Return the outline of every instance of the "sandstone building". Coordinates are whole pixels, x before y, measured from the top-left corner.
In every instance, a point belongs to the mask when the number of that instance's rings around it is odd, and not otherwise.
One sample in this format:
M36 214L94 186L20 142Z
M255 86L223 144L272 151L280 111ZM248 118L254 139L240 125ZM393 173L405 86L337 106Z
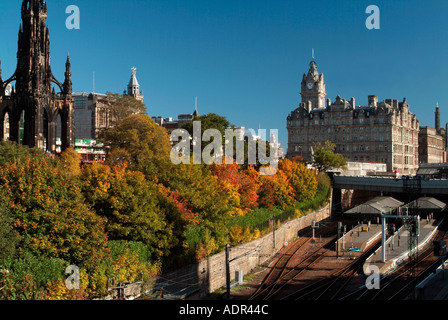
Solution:
M419 122L414 114L410 112L406 97L401 101L390 99L379 101L377 95L370 95L365 106L356 105L355 98L347 100L337 96L334 102L329 99L325 100L326 95L324 77L323 73L319 74L316 62L313 58L309 65L308 73L303 75L301 86L301 94L302 100L298 107L287 116L288 143L287 156L290 158L294 156L300 156L308 160L312 160L313 146L318 143L323 143L328 140L336 145L336 152L345 156L349 161L386 163L388 173L398 170L400 174L414 174L418 168L418 142Z
M435 128L427 127L420 127L419 134L419 164L432 163L439 163L446 162L446 142L443 136L446 135L446 129L442 128L440 122L440 110L437 102L435 113Z
M438 134L436 128L426 127L421 127L420 129L418 138L419 142L419 163L441 163L445 161L444 152L445 152L443 138L440 134Z
M112 127L115 120L108 105L111 103L107 98L107 94L79 92L73 93L74 107L75 135L76 139L97 139L101 129L106 129ZM131 96L142 102L144 97L136 76L136 69L134 66L131 70L131 78L127 87L123 94Z

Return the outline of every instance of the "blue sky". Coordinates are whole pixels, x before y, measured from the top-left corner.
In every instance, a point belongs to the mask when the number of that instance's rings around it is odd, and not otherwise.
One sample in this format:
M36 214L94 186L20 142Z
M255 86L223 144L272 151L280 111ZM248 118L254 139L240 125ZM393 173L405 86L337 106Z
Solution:
M225 116L233 124L250 128L278 129L280 142L287 147L286 117L300 102L300 83L303 73L307 72L313 47L319 71L324 73L328 98L333 101L337 95L347 99L355 97L357 105L367 105L367 95L377 94L380 101L389 98L401 100L405 97L422 125L434 126L434 106L439 102L442 124L448 122L448 0L415 1L341 0L302 1L296 0L159 0L155 1L141 0L47 0L51 47L52 70L57 79L63 81L66 52L70 52L74 91L92 91L92 75L94 71L96 92L123 92L130 78L130 67L136 66L138 79L145 96L149 115L177 118L177 114L193 112L196 95L200 114L212 112ZM0 0L0 54L4 80L15 71L21 0ZM65 27L66 7L73 4L80 8L80 30L69 30ZM376 4L380 10L380 30L368 30L365 26L367 5Z

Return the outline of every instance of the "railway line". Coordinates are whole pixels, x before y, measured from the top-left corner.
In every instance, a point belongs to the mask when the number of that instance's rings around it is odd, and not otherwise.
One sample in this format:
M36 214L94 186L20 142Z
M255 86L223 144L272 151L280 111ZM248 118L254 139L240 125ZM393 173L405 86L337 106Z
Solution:
M309 233L295 242L279 256L275 263L256 290L250 296L249 300L343 300L401 300L408 299L416 286L420 282L438 267L440 260L433 255L432 245L418 252L418 258L411 263L405 261L388 274L380 278L380 289L368 289L365 284L367 276L363 272L363 266L367 258L381 246L381 241L374 242L365 252L353 255L351 259L344 258L339 261L338 267L331 268L329 264L335 261L334 248L334 242L336 238L336 221L330 221L323 232L324 241L317 246L313 243ZM448 222L444 221L434 240L448 240L446 229ZM323 268L326 264L329 268Z
M321 231L320 239L324 238L323 242L317 243L311 236L311 231L307 232L304 236L295 242L283 253L279 256L277 260L256 290L249 298L249 300L259 299L257 300L279 299L283 293L288 291L291 284L308 271L316 264L324 258L326 253L331 251L334 247L334 242L336 238L334 232L336 225L336 221L331 221L322 227Z
M364 286L340 299L341 300L402 300L411 299L410 295L412 294L416 285L424 279L438 267L440 263L440 259L434 257L431 245L418 254L417 260L413 262L406 262L399 266L380 280L380 289L376 290L369 290ZM448 222L444 221L434 240L438 241L443 240L447 241L448 237L446 229Z
M371 248L341 268L335 271L329 276L299 289L283 297L281 300L334 300L344 293L351 282L361 274L364 261L373 251L377 249L381 242L376 242Z

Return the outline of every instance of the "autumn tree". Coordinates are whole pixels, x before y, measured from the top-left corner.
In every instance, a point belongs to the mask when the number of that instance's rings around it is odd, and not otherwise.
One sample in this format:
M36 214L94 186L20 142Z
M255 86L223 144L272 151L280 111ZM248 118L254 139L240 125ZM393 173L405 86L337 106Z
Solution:
M284 160L279 161L279 169L285 174L295 193L297 201L304 201L313 199L317 192L318 183L316 179L315 172L307 168L307 166L301 163L297 163L287 159L282 159Z
M252 168L242 169L236 162L231 164L220 164L222 165L212 164L210 167L212 174L216 176L220 185L229 195L232 200L232 210L231 215L243 215L258 206L258 196L257 192L260 187L259 174Z
M279 170L275 174L271 175L265 175L260 177L261 185L259 191L259 203L261 207L271 208L275 206L282 209L286 209L288 207L293 205L296 201L296 197L295 192L286 175L283 171Z
M165 157L169 158L171 148L170 139L166 129L159 126L147 115L141 114L133 114L121 120L112 128L104 130L100 135L100 139L105 145L109 156L113 157L112 162L127 162L132 165L137 164L145 159L149 160L155 158Z
M107 241L103 220L87 207L84 202L77 178L70 174L65 169L42 154L37 154L33 157L25 157L19 161L4 162L0 167L0 183L3 187L9 201L14 229L20 234L20 241L17 247L19 256L29 252L37 256L46 255L91 268L95 267L104 255Z
M80 164L81 162L81 155L77 152L75 150L72 146L61 153L60 160L61 166L68 171L67 172L75 175L79 175L81 172Z

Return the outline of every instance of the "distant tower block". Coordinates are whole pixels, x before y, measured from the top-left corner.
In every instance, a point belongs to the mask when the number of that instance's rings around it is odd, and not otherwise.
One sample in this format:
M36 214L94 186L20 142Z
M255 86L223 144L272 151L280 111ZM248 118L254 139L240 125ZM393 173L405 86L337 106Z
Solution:
M138 70L134 67L132 67L131 70L131 78L127 88L128 89L127 92L128 95L132 96L138 100L143 102L143 97L144 99L143 92L140 91L140 86L137 80L136 75L136 70Z

